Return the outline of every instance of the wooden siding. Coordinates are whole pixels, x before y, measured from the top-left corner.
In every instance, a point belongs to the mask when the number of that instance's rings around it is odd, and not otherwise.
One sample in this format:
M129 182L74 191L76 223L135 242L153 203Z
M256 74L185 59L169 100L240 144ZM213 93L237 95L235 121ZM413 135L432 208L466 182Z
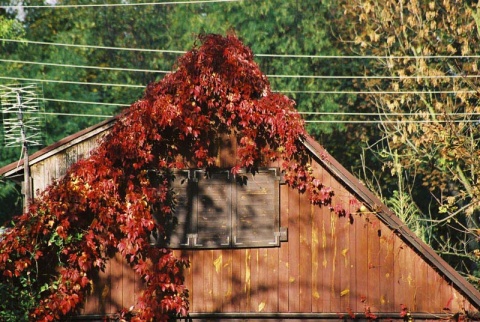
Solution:
M190 258L191 265L185 272L185 282L190 294L190 313L232 314L238 313L267 315L271 313L289 314L302 313L338 313L338 318L351 312L361 314L368 310L375 314L388 312L399 317L403 305L413 312L440 314L475 310L462 295L393 231L378 219L375 213L355 214L353 222L347 217L338 217L326 207L319 208L310 204L305 195L282 184L280 191L280 226L288 228L288 241L275 248L218 249L204 250L175 250L176 255ZM348 190L323 167L312 158L311 163L315 176L335 191L332 204L351 205L349 211L355 213L360 203ZM123 275L126 280L124 291L132 291L133 272L128 273L125 266L116 258L105 278ZM113 296L104 300L111 304L110 311L99 305L95 308L91 300L85 312L114 313L123 307L134 305L134 298L130 298L130 302L114 300ZM234 143L224 140L223 145L229 149L221 149L219 164L228 167L234 162Z
M93 149L98 146L98 141L105 135L105 131L82 141L75 143L64 150L60 153L55 154L47 158L37 162L31 165L31 175L33 182L33 190L37 192L37 193L42 191L55 179L61 178L66 172L69 167L81 159L87 158Z
M189 290L191 315L201 320L210 320L223 317L240 320L279 317L275 320L288 319L334 319L354 313L360 316L368 309L377 316L400 320L401 306L405 306L419 319L439 319L451 312L477 311L478 307L464 296L464 284L457 282L462 279L453 269L446 271L444 266L438 266L429 261L409 241L404 235L405 229L392 229L374 213L355 214L353 222L347 217L337 217L326 207L321 208L311 205L305 195L284 185L280 185L280 226L288 229L288 241L281 243L280 247L263 248L191 250L174 250L178 256L187 256L192 264L185 272L185 283ZM142 284L127 263L117 255L109 261L106 270L95 277L92 293L87 299L81 313L85 315L100 316L117 313L120 309L134 306L142 288ZM98 144L99 132L31 165L35 189L43 189L53 179L62 176L69 165L88 154ZM349 205L351 213L356 212L359 203L358 196L321 162L317 156L312 156L311 164L315 175L326 185L332 187L335 192L332 205L340 204ZM226 135L220 142L218 165L222 167L230 167L235 159L235 141Z
M397 312L399 318L402 304L413 312L431 313L433 319L436 314L452 312L475 311L465 298L433 268L429 265L393 232L371 214L356 216L352 224L347 218L339 218L326 209L310 206L298 192L282 186L281 194L282 206L281 223L288 228L288 242L283 242L279 248L264 248L209 250L175 250L177 256L187 256L192 264L185 272L185 282L190 294L190 313L321 313L330 312L344 314L350 312L363 313L368 306L373 314ZM95 280L93 293L86 302L83 314L114 314L124 307L132 306L141 290L141 284L127 263L117 256L110 261L106 271ZM336 196L347 200L353 196L337 185Z
M282 194L282 225L288 226L288 242L282 243L280 248L267 249L209 250L177 251L178 255L188 256L191 260L191 266L186 272L186 283L190 291L190 312L247 312L251 313L266 312L293 313L350 312L363 312L368 306L372 312L400 312L402 303L412 312L444 313L447 306L451 312L471 310L468 301L393 232L371 214L356 216L353 224L346 218L339 218L324 208L313 207L296 191L284 187ZM348 200L353 197L345 190L331 182L336 192L336 199Z

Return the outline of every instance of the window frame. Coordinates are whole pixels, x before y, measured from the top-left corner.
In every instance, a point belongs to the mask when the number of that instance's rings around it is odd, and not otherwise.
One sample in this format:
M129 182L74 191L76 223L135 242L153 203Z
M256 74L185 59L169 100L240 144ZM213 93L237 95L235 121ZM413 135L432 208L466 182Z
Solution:
M178 223L169 234L169 243L156 243L158 246L179 249L260 248L269 247L279 247L281 241L285 241L286 231L280 228L280 186L283 182L279 169L275 167L267 167L256 170L254 175L243 168L235 175L226 169L205 170L205 169L172 170L174 178L170 187L176 195L177 204L174 210L174 216L178 219ZM263 212L263 218L258 217L259 213L251 214L252 209ZM262 222L269 227L264 227L256 224ZM215 218L220 218L221 222L210 221Z

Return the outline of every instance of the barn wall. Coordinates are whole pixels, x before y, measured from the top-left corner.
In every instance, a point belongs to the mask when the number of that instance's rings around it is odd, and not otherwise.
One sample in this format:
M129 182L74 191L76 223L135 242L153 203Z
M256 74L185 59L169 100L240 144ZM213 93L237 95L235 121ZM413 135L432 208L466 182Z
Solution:
M60 153L56 153L46 158L31 165L31 175L33 182L33 190L37 193L43 191L55 179L61 178L66 172L68 168L79 160L86 158L90 155L91 151L98 146L99 142L106 132L101 132L93 136L75 143L64 150Z
M281 227L288 227L288 242L283 242L279 248L240 249L230 250L190 250L176 253L190 258L191 266L186 272L186 284L190 291L191 312L240 312L261 313L274 312L284 313L363 312L368 308L373 312L400 312L403 304L412 312L445 313L447 307L452 313L472 309L465 298L460 294L392 231L379 221L374 214L355 215L353 223L344 217L339 218L325 207L321 208L310 205L305 196L285 186L281 186ZM354 204L354 197L323 169L318 164L314 164L315 175L335 190L334 204ZM356 207L351 206L350 212L356 212Z
M339 217L326 208L312 206L304 195L284 185L280 188L281 227L288 227L288 241L275 248L226 249L204 250L175 250L177 256L187 256L192 264L185 272L185 282L190 294L190 313L282 313L286 314L301 313L349 312L362 313L369 309L372 313L387 312L399 316L403 305L413 312L440 314L474 309L465 298L391 230L387 227L372 213L357 214L358 202L332 175L312 159L313 174L336 192L331 205L341 204L350 208L350 212L355 213L353 223L346 217ZM123 297L120 301L118 293L141 289L141 285L126 264L116 258L103 278L108 280L110 290L119 290L99 297L101 286L96 288L96 306L90 299L84 313L114 313L123 307L134 305L136 297ZM229 167L235 159L235 143L226 137L219 152L219 165ZM111 306L101 306L103 300Z
M281 226L288 227L288 242L284 242L277 248L230 249L218 250L175 250L177 256L188 256L192 264L185 272L185 282L190 294L190 313L303 313L348 312L363 313L368 307L372 313L400 313L403 304L411 311L436 314L452 312L475 311L464 297L458 292L393 232L371 214L356 215L353 224L346 218L338 218L325 208L312 207L298 191L281 186ZM141 292L141 283L126 262L117 256L110 261L106 271L94 281L94 293L86 300L84 314L114 314L123 308L132 306ZM317 169L326 182L330 182L337 193L335 199L349 200L352 196L344 190L328 175Z
M189 257L191 265L185 272L185 281L190 293L190 313L285 313L333 313L364 312L368 308L372 313L385 312L400 313L403 304L411 311L438 314L468 310L475 311L464 297L405 243L399 236L379 221L373 213L354 216L354 221L332 214L327 207L320 208L311 205L303 194L282 184L280 190L281 226L288 228L288 242L282 242L280 247L265 248L208 250L175 250L176 254ZM108 264L105 272L100 273L94 280L92 293L87 299L81 314L113 314L124 308L133 306L141 292L142 284L125 261L116 255ZM101 133L32 165L31 170L35 189L43 190L53 178L58 178L65 174L67 168L82 157L86 157L98 143ZM315 176L335 191L332 205L340 204L347 205L352 213L357 211L353 196L326 169L312 159L312 166ZM235 159L235 141L226 135L220 141L218 166L230 167Z

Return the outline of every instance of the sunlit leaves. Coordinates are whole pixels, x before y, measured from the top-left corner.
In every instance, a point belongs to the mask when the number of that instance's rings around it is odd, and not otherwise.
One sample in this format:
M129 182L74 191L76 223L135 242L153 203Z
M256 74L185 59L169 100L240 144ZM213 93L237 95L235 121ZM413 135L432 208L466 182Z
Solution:
M345 9L342 19L346 21L360 17L359 24L350 24L352 29L344 35L346 41L352 40L359 46L348 46L356 52L367 55L392 56L388 58L371 60L365 68L366 75L384 76L384 79L364 80L363 85L371 91L381 91L381 95L365 95L365 101L370 101L384 116L381 128L384 133L383 140L378 141L378 146L385 163L398 178L405 191L411 191L412 199L421 204L423 212L433 219L429 221L441 238L434 247L453 258L451 262L455 266L466 258L478 261L471 251L478 246L477 236L472 232L472 228L477 227L480 198L478 186L480 171L480 159L478 151L480 140L478 86L478 58L470 56L477 52L479 42L478 23L478 4L473 2L443 1L359 1L341 1ZM473 265L461 265L461 269ZM398 190L400 196L405 192Z
M199 38L201 45L190 51L178 61L176 72L167 75L162 81L148 85L144 98L131 105L121 116L97 149L88 158L73 165L64 177L47 188L33 204L28 215L18 216L16 224L0 243L0 268L5 282L17 283L15 278L27 274L39 276L35 283L43 290L37 308L31 312L31 317L40 321L59 319L75 310L89 292L93 272L103 269L112 252L119 252L143 279L145 288L134 310L122 310L134 321L165 320L177 315L185 315L188 310L188 293L184 285L183 269L189 265L188 260L174 257L171 251L150 245L149 236L153 231L165 235L172 222L175 199L169 184L169 171L174 168L191 167L215 167L218 155L217 139L222 135L233 135L237 140L237 163L231 170L233 174L244 167L253 172L273 161L279 161L287 184L307 194L313 205L328 206L339 215L346 213L341 205L330 206L333 191L313 176L307 151L302 142L306 134L302 120L294 108L294 102L285 96L271 91L268 81L253 59L253 53L235 36L204 35ZM43 285L56 285L54 290Z

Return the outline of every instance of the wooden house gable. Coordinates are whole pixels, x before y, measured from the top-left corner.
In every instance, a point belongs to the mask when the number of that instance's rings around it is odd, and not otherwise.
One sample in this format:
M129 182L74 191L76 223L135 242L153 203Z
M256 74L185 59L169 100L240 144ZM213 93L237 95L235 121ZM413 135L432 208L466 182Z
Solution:
M304 319L379 318L403 320L409 316L418 319L433 319L448 318L458 313L463 314L475 312L480 308L480 297L478 291L417 237L376 197L332 157L311 137L307 137L303 143L310 153L312 169L315 176L334 191L332 206L339 204L346 205L352 216L339 217L327 207L313 206L305 195L285 185L278 186L278 199L274 199L279 211L278 226L285 234L282 240L271 247L210 247L194 249L190 247L175 249L176 255L190 258L191 266L184 271L186 285L189 290L190 319ZM95 278L92 293L87 299L82 310L84 316L96 317L113 316L121 309L131 307L142 292L142 284L127 263L118 255L109 261L105 271ZM30 166L35 188L44 188L53 179L62 176L69 164L88 154L98 143L98 139L107 132L115 120L109 120L42 150L32 156ZM225 140L223 147L219 150L218 165L225 168L231 166L235 156L235 140ZM12 164L0 169L0 175L13 178L21 173L23 167ZM368 211L357 212L362 204ZM278 168L280 164L272 163L271 168Z

